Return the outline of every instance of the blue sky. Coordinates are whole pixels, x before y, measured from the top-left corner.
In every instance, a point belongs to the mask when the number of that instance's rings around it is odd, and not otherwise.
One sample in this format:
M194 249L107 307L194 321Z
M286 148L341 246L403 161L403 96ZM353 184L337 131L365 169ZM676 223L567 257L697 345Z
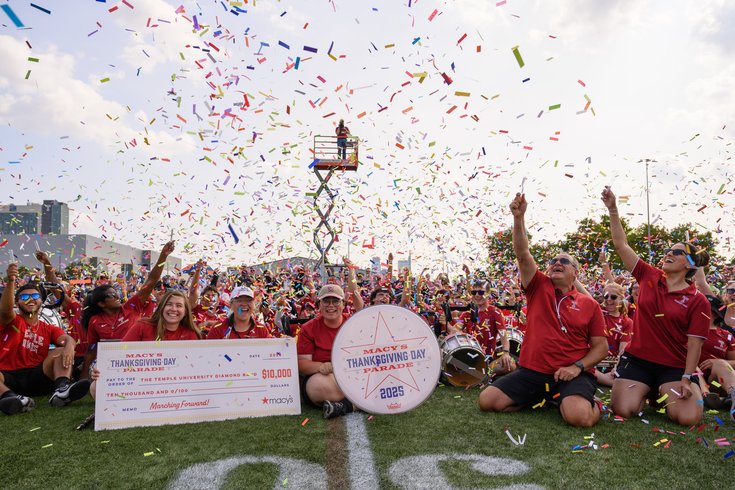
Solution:
M20 29L0 10L0 191L15 202L56 199L70 203L74 230L145 248L158 248L173 233L184 259L203 257L216 264L245 263L316 253L310 239L316 216L306 195L318 185L310 169L313 135L331 134L340 116L362 141L360 170L332 179L339 196L334 216L340 235L333 259L349 252L358 264L393 250L399 260L412 249L415 267L437 268L483 257L481 238L510 224L507 206L514 192L523 187L530 201L528 225L535 238L555 240L574 228L577 219L603 214L599 193L605 184L629 198L622 209L634 225L645 221L644 167L636 161L651 157L651 219L668 227L690 220L705 229L718 229L724 243L733 229L732 115L735 111L734 6L725 2L542 1L366 2L167 2L160 0L114 2L38 0L36 9L28 2L6 2L25 26ZM236 245L227 228L228 221L241 238ZM520 67L512 49L517 46L525 66Z

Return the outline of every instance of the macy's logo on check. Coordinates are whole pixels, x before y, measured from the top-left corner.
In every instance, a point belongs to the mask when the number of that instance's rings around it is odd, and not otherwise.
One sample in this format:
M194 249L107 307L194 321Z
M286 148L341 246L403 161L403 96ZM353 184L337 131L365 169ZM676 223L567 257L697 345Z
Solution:
M288 397L279 397L281 398L271 397L272 398L265 397L261 400L263 405L264 404L269 404L267 405L276 404L293 404L295 399L291 396Z

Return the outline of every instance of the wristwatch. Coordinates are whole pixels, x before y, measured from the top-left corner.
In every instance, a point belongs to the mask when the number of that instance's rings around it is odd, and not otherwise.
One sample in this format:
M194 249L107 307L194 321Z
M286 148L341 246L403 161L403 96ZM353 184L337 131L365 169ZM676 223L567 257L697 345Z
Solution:
M580 368L580 374L585 371L585 369L584 364L580 361L575 362L574 365L579 368Z

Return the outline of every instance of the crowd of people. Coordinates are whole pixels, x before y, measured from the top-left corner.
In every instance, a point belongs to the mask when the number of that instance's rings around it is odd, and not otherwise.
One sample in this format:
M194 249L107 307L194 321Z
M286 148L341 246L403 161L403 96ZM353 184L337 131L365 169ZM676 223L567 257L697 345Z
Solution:
M327 419L356 410L336 383L330 356L336 333L352 314L372 305L392 304L410 309L422 317L442 345L454 335L470 336L486 358L486 367L480 380L479 407L484 411L515 411L527 407L556 406L567 424L588 427L598 422L603 406L595 395L598 384L611 386L611 407L613 414L626 418L639 414L647 403L665 412L675 422L689 426L701 420L704 407L726 408L735 421L735 339L735 281L732 270L717 271L726 280L724 290L718 292L705 278L708 254L693 242L672 244L655 265L644 262L629 245L619 218L615 196L607 187L601 197L609 213L611 238L625 270L612 272L604 251L583 278L578 259L566 252L551 253L545 264L537 264L529 250L524 220L527 204L524 195L518 194L509 206L513 219L513 246L517 263L501 276L493 276L481 267L464 266L456 278L393 270L393 257L389 254L387 272L378 274L361 271L346 257L342 268L328 268L328 275L297 264L269 271L243 267L233 273L214 271L202 260L181 276L163 276L165 262L176 246L173 241L165 244L155 265L145 275L112 279L99 275L89 289L70 283L52 265L46 253L36 252L40 267L35 274L19 278L17 264L9 265L0 304L0 412L10 415L33 410L36 396L50 395L49 404L60 407L94 392L96 349L101 341L229 339L296 337L301 391L305 403L320 408ZM59 315L44 314L44 303L57 303Z

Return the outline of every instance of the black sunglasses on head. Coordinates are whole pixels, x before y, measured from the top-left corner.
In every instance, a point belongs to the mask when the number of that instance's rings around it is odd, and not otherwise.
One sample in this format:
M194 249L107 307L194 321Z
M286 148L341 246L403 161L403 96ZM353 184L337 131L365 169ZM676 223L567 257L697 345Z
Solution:
M560 263L563 265L572 265L572 261L569 259L565 257L560 257L562 258L553 258L547 263L552 266L558 263Z
M665 255L670 253L675 256L683 256L688 254L685 250L679 249L667 248L669 249L664 250L664 255Z

